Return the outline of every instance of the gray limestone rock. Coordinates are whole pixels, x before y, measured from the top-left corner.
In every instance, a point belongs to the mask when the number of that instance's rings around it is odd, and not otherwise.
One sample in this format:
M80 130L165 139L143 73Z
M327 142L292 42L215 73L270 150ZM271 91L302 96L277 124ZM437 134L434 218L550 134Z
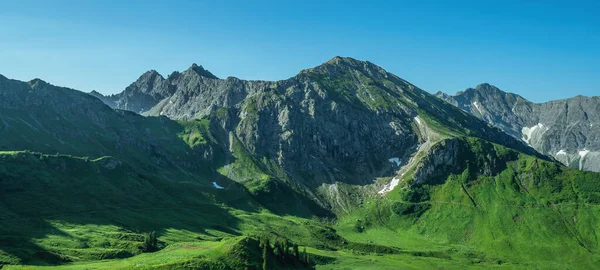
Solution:
M474 88L470 88L453 96L439 92L437 96L483 120L501 129L508 134L529 144L539 152L553 157L569 167L592 171L600 171L600 119L600 97L591 97L577 96L572 98L541 103L533 103L518 95L505 92L489 84L482 84Z

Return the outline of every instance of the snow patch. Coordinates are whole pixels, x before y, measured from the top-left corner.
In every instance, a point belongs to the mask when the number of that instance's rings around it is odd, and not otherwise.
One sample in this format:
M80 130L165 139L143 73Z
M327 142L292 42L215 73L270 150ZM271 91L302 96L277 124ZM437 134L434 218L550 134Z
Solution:
M214 181L212 183L215 188L218 189L223 189L225 188L219 185Z
M586 149L579 151L579 156L583 159L590 151Z
M393 158L389 158L388 161L392 163L394 163L397 165L395 166L400 166L402 162L401 159L400 159L396 157L391 157Z
M561 155L567 155L566 151L561 149L561 150L556 153L556 156Z
M478 102L474 102L472 103L481 115L483 115L483 113Z
M579 151L579 153L578 153L580 157L579 162L579 169L582 170L583 168L583 162L584 158L590 151L586 149L582 149L584 150Z
M383 189L378 192L378 193L383 195L391 191L400 183L400 179L395 177L390 181L390 183L386 185L385 185Z
M521 139L529 144L530 144L530 142L531 138L535 131L539 129L543 132L547 130L548 129L544 130L544 125L540 123L538 123L538 124L531 127L523 127L522 130L523 138Z

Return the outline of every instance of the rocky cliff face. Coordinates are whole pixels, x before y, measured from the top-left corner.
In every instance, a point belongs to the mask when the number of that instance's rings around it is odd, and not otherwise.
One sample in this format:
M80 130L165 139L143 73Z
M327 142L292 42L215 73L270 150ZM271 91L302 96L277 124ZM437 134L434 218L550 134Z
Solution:
M497 88L488 84L482 84L473 89L471 88L452 96L440 93L437 96L501 129L510 135L527 143L541 153L551 156L570 167L583 170L600 171L600 97L587 97L579 96L567 99L540 103L533 103L518 95L504 92Z
M155 70L150 70L139 77L135 82L130 85L122 92L118 94L109 96L104 96L98 92L92 91L90 94L100 99L108 105L113 108L132 111L141 114L149 110L166 97L172 95L176 87L172 82L179 75L176 73L172 74L167 80ZM202 72L203 68L194 64L189 70L196 70L196 72Z

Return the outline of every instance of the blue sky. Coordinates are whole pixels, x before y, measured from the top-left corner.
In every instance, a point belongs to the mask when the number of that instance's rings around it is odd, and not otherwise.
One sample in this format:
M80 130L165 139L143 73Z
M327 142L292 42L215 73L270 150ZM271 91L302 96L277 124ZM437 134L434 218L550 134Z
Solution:
M10 78L28 80L38 77L55 84L85 91L95 90L107 94L120 92L147 70L155 69L165 76L176 70L186 70L193 62L202 65L219 77L235 76L244 79L276 80L289 78L305 68L313 67L337 55L370 61L430 92L442 91L451 93L486 82L538 102L578 95L600 95L600 5L598 1L322 1L75 1L0 1L0 74Z

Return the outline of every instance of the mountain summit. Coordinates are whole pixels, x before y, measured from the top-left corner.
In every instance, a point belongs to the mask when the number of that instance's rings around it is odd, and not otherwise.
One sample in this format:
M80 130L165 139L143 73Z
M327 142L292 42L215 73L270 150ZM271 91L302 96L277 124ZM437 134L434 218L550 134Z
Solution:
M209 71L200 66L195 63L194 62L188 70L194 71L195 72L199 75L205 77L213 79L219 79Z

